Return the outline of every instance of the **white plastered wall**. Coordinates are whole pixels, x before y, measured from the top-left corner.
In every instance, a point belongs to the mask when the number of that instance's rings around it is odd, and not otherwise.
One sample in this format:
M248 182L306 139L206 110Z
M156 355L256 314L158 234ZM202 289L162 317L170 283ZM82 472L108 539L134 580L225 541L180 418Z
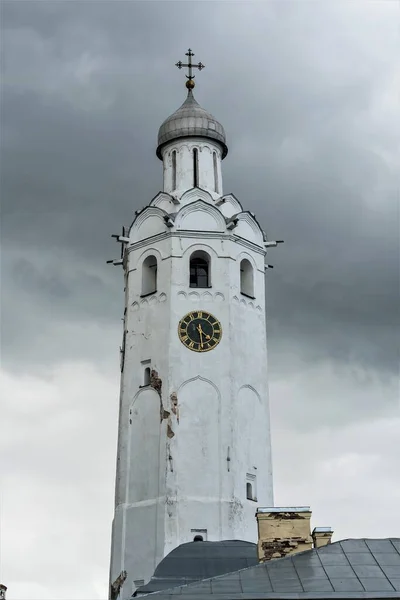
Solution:
M259 226L248 213L240 213L237 228L228 231L223 211L229 217L229 204L236 210L240 205L233 197L217 208L209 191L199 190L199 194L187 191L184 206L176 205L173 227L167 227L164 219L169 201L168 195L159 195L159 206L148 207L139 215L132 227L126 253L127 288L126 297L124 368L122 372L116 491L116 506L113 530L111 582L125 569L128 575L121 594L122 600L131 597L133 580L148 580L163 557L178 545L193 539L193 529L207 530L207 540L240 539L256 542L257 536L255 509L257 504L246 497L247 476L254 477L258 503L271 506L273 502L267 376L267 352L266 345L264 251ZM202 309L211 313L221 322L223 330L222 340L214 350L206 353L191 352L180 341L177 334L178 322L186 313ZM211 287L206 289L189 288L189 255L196 250L203 250L211 256ZM152 294L141 297L141 265L150 254L157 259L157 290ZM243 296L240 289L240 261L246 257L254 268L254 299ZM142 388L145 368L150 365L154 373L153 386Z

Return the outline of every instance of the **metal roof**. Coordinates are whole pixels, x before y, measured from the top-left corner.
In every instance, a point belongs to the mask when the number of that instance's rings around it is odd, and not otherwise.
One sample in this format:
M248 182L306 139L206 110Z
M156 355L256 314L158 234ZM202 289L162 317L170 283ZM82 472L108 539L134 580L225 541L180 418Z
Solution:
M159 130L158 135L158 142L157 155L162 161L161 149L167 143L179 138L186 137L202 137L211 139L219 142L222 147L222 158L226 157L228 150L226 144L226 136L223 126L209 113L200 106L195 99L191 90L189 90L185 101L180 108L164 121Z
M156 593L157 600L174 600L177 594L183 599L192 600L204 600L205 596L213 597L217 600L241 600L294 599L314 600L326 598L338 599L365 598L400 598L400 539L349 539L333 543L318 549L314 549L283 558L274 560L224 575L203 580L199 582Z
M140 595L187 584L246 568L258 564L256 544L239 540L230 541L194 541L180 545L168 554L158 565L149 583L138 588L135 595Z

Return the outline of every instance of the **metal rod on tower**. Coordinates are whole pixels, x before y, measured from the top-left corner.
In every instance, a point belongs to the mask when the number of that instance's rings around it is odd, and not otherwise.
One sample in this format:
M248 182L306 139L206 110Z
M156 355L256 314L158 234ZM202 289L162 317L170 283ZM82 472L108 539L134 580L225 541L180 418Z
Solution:
M282 240L278 240L276 241L272 241L264 242L264 246L267 247L275 247L279 244L284 243L284 241Z

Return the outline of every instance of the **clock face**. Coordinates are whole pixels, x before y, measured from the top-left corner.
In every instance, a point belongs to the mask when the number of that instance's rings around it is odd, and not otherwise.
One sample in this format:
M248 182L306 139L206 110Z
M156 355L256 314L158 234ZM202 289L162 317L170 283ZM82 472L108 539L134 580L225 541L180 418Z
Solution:
M180 321L178 327L178 334L181 341L188 349L198 352L206 352L215 348L220 341L222 336L222 329L221 324L214 316L207 312L203 311L193 311L184 316Z

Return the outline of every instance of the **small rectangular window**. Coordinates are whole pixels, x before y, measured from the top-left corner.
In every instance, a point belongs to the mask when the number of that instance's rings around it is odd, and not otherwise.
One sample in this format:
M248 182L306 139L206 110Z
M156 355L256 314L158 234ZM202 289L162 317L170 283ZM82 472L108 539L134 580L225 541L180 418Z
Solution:
M256 476L255 474L246 473L246 497L247 499L255 502L257 501Z
M207 541L207 529L191 529L191 536L193 541Z

